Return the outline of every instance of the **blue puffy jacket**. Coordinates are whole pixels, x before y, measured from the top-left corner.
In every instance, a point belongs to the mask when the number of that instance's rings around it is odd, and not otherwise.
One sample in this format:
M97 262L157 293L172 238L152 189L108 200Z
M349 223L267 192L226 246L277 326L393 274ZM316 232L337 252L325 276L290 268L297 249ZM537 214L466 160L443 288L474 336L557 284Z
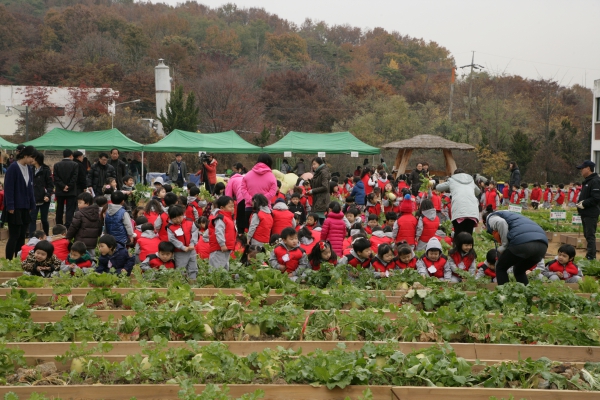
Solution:
M121 243L117 243L117 246L115 250L112 255L100 255L97 266L95 271L99 273L109 273L110 268L114 268L119 275L124 269L128 275L130 275L135 262L135 258L129 255L128 251Z
M508 231L507 238L510 245L517 245L536 241L540 241L548 244L548 240L546 234L538 224L526 217L520 214L506 211L498 211L488 215L486 226L488 233L492 234L492 230L489 225L489 218L493 216L497 216L505 220L508 225Z
M123 217L126 211L122 206L118 211L111 215L107 212L105 216L105 233L111 235L115 238L117 242L123 244L121 245L126 245L128 240L128 234L123 222Z
M356 205L365 205L366 203L366 196L364 184L362 181L358 181L353 188L351 192L350 196L354 197Z

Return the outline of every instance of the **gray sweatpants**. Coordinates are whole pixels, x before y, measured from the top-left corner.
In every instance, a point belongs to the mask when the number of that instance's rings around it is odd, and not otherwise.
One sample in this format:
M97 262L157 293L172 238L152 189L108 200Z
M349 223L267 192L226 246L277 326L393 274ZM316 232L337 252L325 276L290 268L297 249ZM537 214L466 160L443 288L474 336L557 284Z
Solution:
M575 276L571 276L571 277L565 280L565 283L577 283L582 279L580 276L576 275ZM561 279L556 275L552 275L549 277L549 281L558 281Z
M229 263L231 251L212 251L209 256L209 265L213 268L224 268L229 271Z
M174 253L174 262L177 269L185 269L187 273L188 279L196 279L198 271L197 256L196 252L197 251L193 250L188 252L178 252L180 251Z

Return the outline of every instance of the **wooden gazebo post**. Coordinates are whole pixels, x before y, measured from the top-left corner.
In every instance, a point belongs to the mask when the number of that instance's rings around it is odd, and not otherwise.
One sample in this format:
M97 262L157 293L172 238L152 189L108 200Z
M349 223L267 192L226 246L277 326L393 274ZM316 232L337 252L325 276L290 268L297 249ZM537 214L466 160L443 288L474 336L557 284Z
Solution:
M396 175L405 173L411 156L414 149L419 149L442 150L444 155L445 163L445 175L450 176L457 168L456 163L453 157L452 149L470 151L476 149L472 146L467 144L454 142L438 136L430 135L420 135L409 139L389 143L383 146L384 149L398 149L394 164L394 168ZM443 171L438 171L435 175L441 175Z

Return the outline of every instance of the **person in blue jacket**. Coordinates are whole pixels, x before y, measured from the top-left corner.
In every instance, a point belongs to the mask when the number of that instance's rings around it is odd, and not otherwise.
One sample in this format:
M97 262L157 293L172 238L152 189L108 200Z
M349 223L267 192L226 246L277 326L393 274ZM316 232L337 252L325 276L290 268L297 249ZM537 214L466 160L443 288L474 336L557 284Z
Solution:
M362 211L366 203L366 194L364 184L359 178L355 176L354 181L355 185L352 189L350 196L354 197L356 205L360 206Z
M545 233L539 225L521 214L505 211L493 211L489 204L483 215L483 220L488 231L500 245L497 249L498 257L496 264L496 271L497 283L501 285L509 281L507 270L512 266L515 278L518 282L528 285L526 271L543 259L548 247L548 241Z
M7 223L9 236L6 246L6 259L11 260L17 253L25 243L25 238L31 219L31 211L36 208L33 183L34 179L34 171L32 165L37 154L36 149L32 146L26 146L16 155L16 162L11 163L6 173L4 183L4 205L2 219L3 222Z
M121 274L123 270L126 271L127 275L130 275L135 261L134 257L130 256L126 248L111 235L103 235L99 240L98 247L100 254L97 267L95 271L98 273L109 273L111 268L115 268L116 274Z

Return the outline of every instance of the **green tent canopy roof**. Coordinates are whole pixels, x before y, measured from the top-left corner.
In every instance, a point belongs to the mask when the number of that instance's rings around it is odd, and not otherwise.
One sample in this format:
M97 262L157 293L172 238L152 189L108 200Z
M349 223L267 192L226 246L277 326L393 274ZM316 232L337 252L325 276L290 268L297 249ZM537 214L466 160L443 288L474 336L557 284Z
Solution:
M144 146L144 151L149 152L191 153L202 151L210 153L251 154L257 154L262 152L261 148L251 144L243 139L233 131L229 131L218 133L200 133L178 130L174 130L164 138L158 142Z
M0 137L0 149L5 150L15 150L18 145L16 144L14 144Z
M314 154L320 152L324 152L327 154L349 154L352 152L357 152L362 155L369 155L380 154L380 149L369 145L363 142L348 132L325 133L321 134L290 131L290 132L277 142L263 148L263 151L267 153L283 153L287 151L300 154Z
M72 131L59 128L55 128L38 138L25 143L25 145L31 145L39 149L45 150L84 149L88 151L106 151L112 148L116 148L122 151L142 151L144 146L128 138L117 129L113 129L101 131L83 132Z

